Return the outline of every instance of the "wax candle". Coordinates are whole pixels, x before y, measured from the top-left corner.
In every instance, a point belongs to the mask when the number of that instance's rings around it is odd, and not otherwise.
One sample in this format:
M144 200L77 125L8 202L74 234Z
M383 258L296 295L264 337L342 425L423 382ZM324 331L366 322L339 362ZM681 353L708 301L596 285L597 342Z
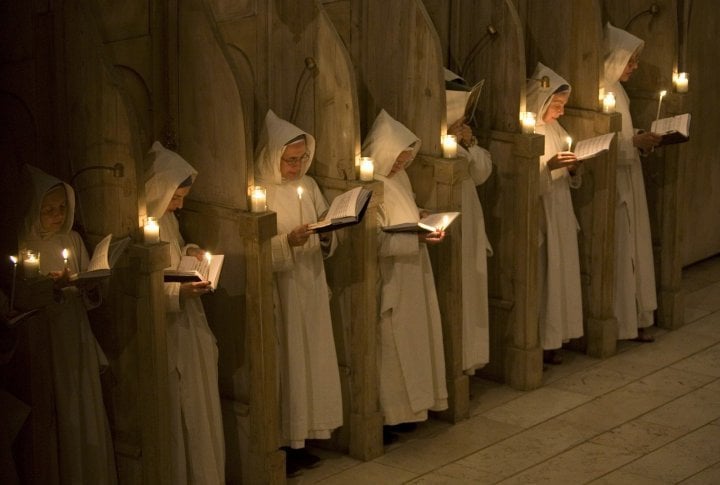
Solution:
M251 190L251 212L258 213L267 211L266 195L266 191L265 187L261 186L254 186Z
M441 139L443 154L443 158L457 158L457 137L454 135L444 135Z
M532 112L520 112L520 124L521 122L522 133L528 134L532 134L535 132L536 120L536 114Z
M303 215L302 202L303 188L300 186L298 186L297 189L299 209L299 215L300 223L302 226L303 222Z
M661 110L661 106L663 98L667 93L667 91L665 90L663 90L659 92L659 99L656 117L656 120L659 119L660 114Z
M157 220L153 217L148 217L143 229L144 229L144 243L148 244L160 243L159 226Z
M688 84L689 80L688 77L688 73L684 72L679 72L675 80L675 89L677 93L688 93Z
M372 157L361 157L360 162L360 181L372 181L374 177L374 163Z
M62 255L64 262L64 268L67 269L68 269L68 265L69 251L66 247L62 251Z
M10 259L13 264L13 272L11 288L11 293L9 309L12 312L14 305L15 288L16 284L16 278L18 258L15 256L10 256Z
M36 253L27 249L24 256L23 263L24 278L29 279L35 278L39 275L40 261L40 253Z
M567 138L566 136L566 151L571 151L572 145L572 137L568 136Z
M616 100L613 92L609 92L603 97L602 113L614 113L616 106Z

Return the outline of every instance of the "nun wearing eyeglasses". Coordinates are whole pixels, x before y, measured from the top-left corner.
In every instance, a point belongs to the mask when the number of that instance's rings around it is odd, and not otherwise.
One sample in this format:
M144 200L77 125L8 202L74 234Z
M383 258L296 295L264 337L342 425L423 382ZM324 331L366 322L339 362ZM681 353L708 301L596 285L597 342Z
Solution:
M342 425L342 405L339 374L329 306L329 293L322 259L331 255L337 242L333 233L324 233L322 238L307 227L327 211L328 205L315 181L306 174L313 158L315 147L315 138L269 111L266 116L255 158L256 180L266 187L268 209L277 213L277 234L271 240L275 290L275 310L280 342L282 425L283 438L290 463L294 461L304 467L314 466L317 460L306 452L292 450L303 450L306 439L329 439L332 431Z

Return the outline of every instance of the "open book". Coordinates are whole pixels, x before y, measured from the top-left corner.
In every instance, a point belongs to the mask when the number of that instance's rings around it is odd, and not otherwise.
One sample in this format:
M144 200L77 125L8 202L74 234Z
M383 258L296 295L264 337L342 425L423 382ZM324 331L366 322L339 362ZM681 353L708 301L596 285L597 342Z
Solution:
M441 212L428 215L416 223L404 223L383 227L382 230L389 233L398 233L407 232L411 233L432 232L446 229L460 214L460 212Z
M166 269L164 272L164 282L179 282L179 283L209 281L212 289L216 289L224 260L224 255L211 254L207 253L200 261L194 256L183 256L179 264L177 269Z
M125 237L111 244L112 234L109 234L99 242L95 248L91 259L86 270L70 276L70 281L85 280L108 277L111 275L113 267L130 242L130 237Z
M317 233L333 231L341 228L359 223L362 219L369 203L372 192L371 190L358 186L336 197L332 202L328 211L323 220L308 225L308 228L313 230Z
M609 133L603 135L583 140L577 143L575 147L574 152L578 160L583 160L594 157L604 151L609 150L612 140L616 133Z
M651 132L656 133L663 136L659 146L687 142L689 139L690 113L687 113L675 116L656 120L651 124Z

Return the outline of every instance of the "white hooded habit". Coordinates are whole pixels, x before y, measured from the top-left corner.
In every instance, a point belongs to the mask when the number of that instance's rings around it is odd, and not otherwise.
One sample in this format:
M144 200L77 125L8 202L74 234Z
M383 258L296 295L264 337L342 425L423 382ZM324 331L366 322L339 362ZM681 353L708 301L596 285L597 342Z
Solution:
M620 339L630 339L638 337L638 328L651 326L654 321L654 311L657 307L654 266L648 208L641 163L638 151L633 144L634 129L629 104L629 99L620 81L620 77L632 56L643 48L644 41L623 30L617 28L608 23L605 28L604 48L605 54L603 86L606 92L614 92L616 100L616 111L622 115L622 129L618 137L618 149L616 187L614 312L618 322Z
M421 244L416 234L391 234L380 231L378 245L381 282L380 294L380 400L385 423L389 425L427 420L427 410L447 410L447 395L441 321L431 264L425 244ZM420 141L413 133L383 110L376 119L363 144L363 154L374 158L377 179L384 182L384 202L378 212L378 227L420 220L419 212L407 174L404 169L392 176L388 176L399 154L411 147L414 156L419 149Z
M208 324L200 298L180 299L180 283L165 283L167 327L167 342L170 397L172 463L173 483L204 484L223 484L225 480L225 451L218 385L218 350L215 338ZM158 218L161 241L170 243L171 269L177 268L183 255L187 255L187 249L196 245L187 245L180 234L178 221L174 213L166 211L173 194L184 181L190 177L194 179L197 173L180 155L163 147L159 142L155 142L150 151L153 161L146 175L145 187L148 215Z
M541 203L538 266L538 285L541 346L546 350L559 349L565 341L583 336L582 298L577 234L579 226L573 210L570 188L579 185L579 176L571 177L566 167L550 171L547 162L560 151L566 151L567 133L556 119L546 124L543 119L554 93L560 89L570 92L570 84L545 65L539 63L527 86L527 109L537 113L536 133L545 135L545 154L540 157L539 176L539 189ZM548 77L549 85L545 88L540 81L544 77Z
M329 295L324 268L322 248L317 234L312 234L303 246L293 247L288 243L288 233L300 225L315 222L329 208L314 179L305 175L314 157L315 141L312 136L269 111L266 116L255 159L257 182L266 187L268 209L277 213L277 235L272 238L272 260L275 284L275 312L280 348L281 395L283 444L295 448L303 448L307 439L329 439L334 429L342 425L343 417L339 371L329 305ZM281 158L288 143L300 136L304 136L308 158L303 163L297 180L284 180L281 175ZM330 254L334 249L336 239L333 233ZM298 186L303 189L302 198L298 197Z

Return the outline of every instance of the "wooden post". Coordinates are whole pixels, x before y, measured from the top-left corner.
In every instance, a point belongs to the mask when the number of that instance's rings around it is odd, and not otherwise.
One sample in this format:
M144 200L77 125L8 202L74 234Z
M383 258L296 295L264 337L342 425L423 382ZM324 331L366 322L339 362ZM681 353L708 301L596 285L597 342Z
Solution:
M142 473L143 483L172 484L172 476L170 422L168 410L169 404L169 395L165 300L163 270L170 265L169 247L166 242L152 245L134 244L130 250L130 257L133 263L138 266L136 315L137 325L139 384L140 397L143 401L140 417L142 448Z
M446 240L440 245L428 247L432 262L440 313L442 317L442 326L448 397L448 409L438 414L441 419L454 423L469 417L469 378L463 371L462 333L463 329L462 282L462 222L458 219L452 224L447 232ZM462 158L454 159L447 159L425 155L420 155L409 171L421 205L425 206L429 209L447 211L461 211L462 191L462 181L469 177L468 161ZM425 197L421 194L423 183L432 182L432 202L424 203ZM432 177L422 173L427 170L432 170Z
M508 339L505 347L504 374L506 383L516 389L529 390L542 386L542 351L539 338L539 326L537 284L538 256L538 212L539 208L538 171L539 158L544 151L544 136L538 135L507 134L513 138L513 153L516 165L515 170L516 204L512 211L515 217L514 258L513 278L514 288L514 301L509 322L511 326L507 331Z
M378 332L379 306L377 290L378 274L377 231L377 209L383 198L383 184L379 182L366 183L319 177L315 177L324 191L344 192L360 185L374 191L362 222L345 230L340 247L335 255L327 261L329 279L333 293L332 315L344 399L344 426L335 433L337 442L341 448L347 448L353 458L368 461L383 454L382 430L383 418L379 405Z
M249 407L249 435L251 439L247 466L242 469L244 483L285 483L285 454L279 449L280 443L279 418L280 414L277 350L278 339L273 310L273 278L271 252L271 239L277 232L276 214L272 212L257 213L241 212L239 216L241 230L239 235L243 240L246 262L246 313L245 317L249 368L249 388L251 399Z

